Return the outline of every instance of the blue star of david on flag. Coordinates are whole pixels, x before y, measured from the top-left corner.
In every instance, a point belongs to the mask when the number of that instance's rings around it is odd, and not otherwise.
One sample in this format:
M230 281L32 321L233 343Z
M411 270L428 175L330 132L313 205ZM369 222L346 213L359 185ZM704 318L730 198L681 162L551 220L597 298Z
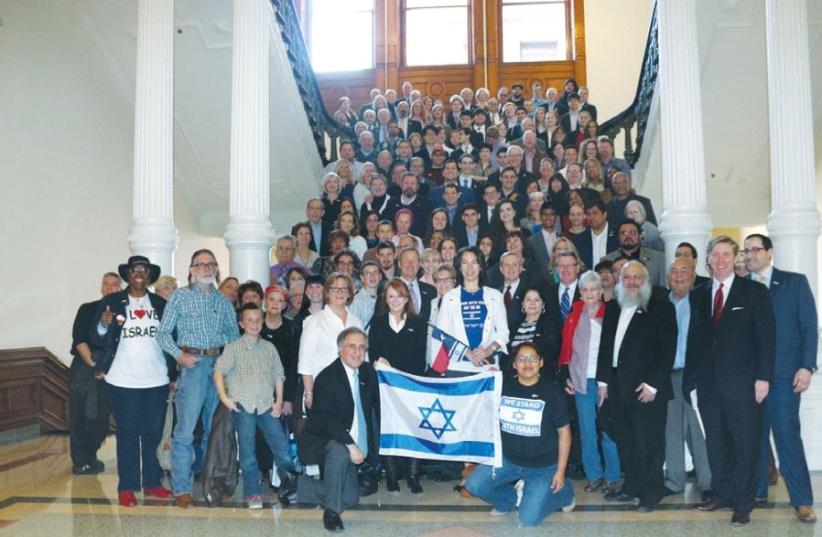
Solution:
M452 420L456 412L455 410L445 410L441 402L438 397L430 407L419 406L418 408L423 418L418 427L421 429L431 430L439 441L445 432L457 430L453 424ZM435 427L430 421L433 414L442 414L443 422L441 427Z

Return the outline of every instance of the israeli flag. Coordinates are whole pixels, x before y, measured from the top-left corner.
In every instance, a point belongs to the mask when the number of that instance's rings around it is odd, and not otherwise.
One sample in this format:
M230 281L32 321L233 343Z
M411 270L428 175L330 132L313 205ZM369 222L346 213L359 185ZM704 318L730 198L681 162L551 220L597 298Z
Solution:
M433 378L411 375L378 363L376 369L379 382L381 412L380 454L428 459L481 463L501 467L502 455L499 413L502 377L500 372L484 372L469 377L453 378Z

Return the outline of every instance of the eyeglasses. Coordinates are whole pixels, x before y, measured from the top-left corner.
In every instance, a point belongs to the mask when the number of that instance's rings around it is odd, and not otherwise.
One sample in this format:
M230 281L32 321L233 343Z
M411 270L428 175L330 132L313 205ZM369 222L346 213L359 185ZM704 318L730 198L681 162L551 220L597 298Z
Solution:
M191 265L191 268L198 269L215 269L218 267L218 263L214 262L204 263L200 262L202 263L196 263Z
M137 266L129 268L129 273L136 274L147 274L149 273L149 269L147 267L143 266Z
M516 357L516 361L523 363L534 363L540 360L541 358L537 355L519 355Z
M759 252L767 249L763 247L750 247L752 248L747 248L742 250L743 255L756 254Z
M344 293L348 293L349 289L346 287L333 286L329 288L330 293L331 292Z

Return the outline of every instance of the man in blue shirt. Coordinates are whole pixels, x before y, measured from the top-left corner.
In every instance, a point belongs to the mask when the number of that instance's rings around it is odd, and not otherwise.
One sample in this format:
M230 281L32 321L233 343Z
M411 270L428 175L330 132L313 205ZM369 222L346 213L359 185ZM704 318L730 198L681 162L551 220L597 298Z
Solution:
M691 301L690 292L695 280L694 266L688 258L676 257L669 267L667 278L670 290L669 297L675 308L678 328L676 354L671 376L673 388L673 399L668 402L666 429L666 476L665 485L667 494L678 494L684 492L686 480L685 459L685 442L689 446L701 491L701 498L703 502L711 499L711 477L704 435L697 414L690 401L686 400L683 390L683 373L688 355L697 352L696 345L689 345L689 340L697 336L691 322Z
M209 436L212 416L217 406L217 399L212 377L215 362L222 352L224 345L240 337L234 310L228 299L219 292L215 285L218 280L218 264L211 250L201 249L193 254L190 265L189 285L176 291L167 305L157 333L157 340L162 350L175 358L179 364L180 370L175 401L177 422L174 430L172 444L172 486L177 505L183 509L193 506L192 491L192 465L195 461L194 443L194 430L201 413L203 417L203 452Z

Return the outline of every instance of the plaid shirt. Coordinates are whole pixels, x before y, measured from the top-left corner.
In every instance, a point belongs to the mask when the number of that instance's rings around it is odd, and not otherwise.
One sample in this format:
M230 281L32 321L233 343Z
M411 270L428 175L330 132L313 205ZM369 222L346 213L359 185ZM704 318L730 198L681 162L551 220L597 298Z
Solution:
M227 390L229 397L239 402L245 411L254 414L272 409L276 381L284 381L284 371L278 352L273 344L261 338L252 339L246 335L226 345L223 353L215 364L215 369L227 377Z
M228 299L213 286L209 292L205 292L198 286L193 284L176 290L167 305L156 336L160 347L166 352L178 360L182 352L180 347L188 347L203 349L222 347L239 337L239 331L234 310ZM173 334L176 329L177 341L175 342Z

